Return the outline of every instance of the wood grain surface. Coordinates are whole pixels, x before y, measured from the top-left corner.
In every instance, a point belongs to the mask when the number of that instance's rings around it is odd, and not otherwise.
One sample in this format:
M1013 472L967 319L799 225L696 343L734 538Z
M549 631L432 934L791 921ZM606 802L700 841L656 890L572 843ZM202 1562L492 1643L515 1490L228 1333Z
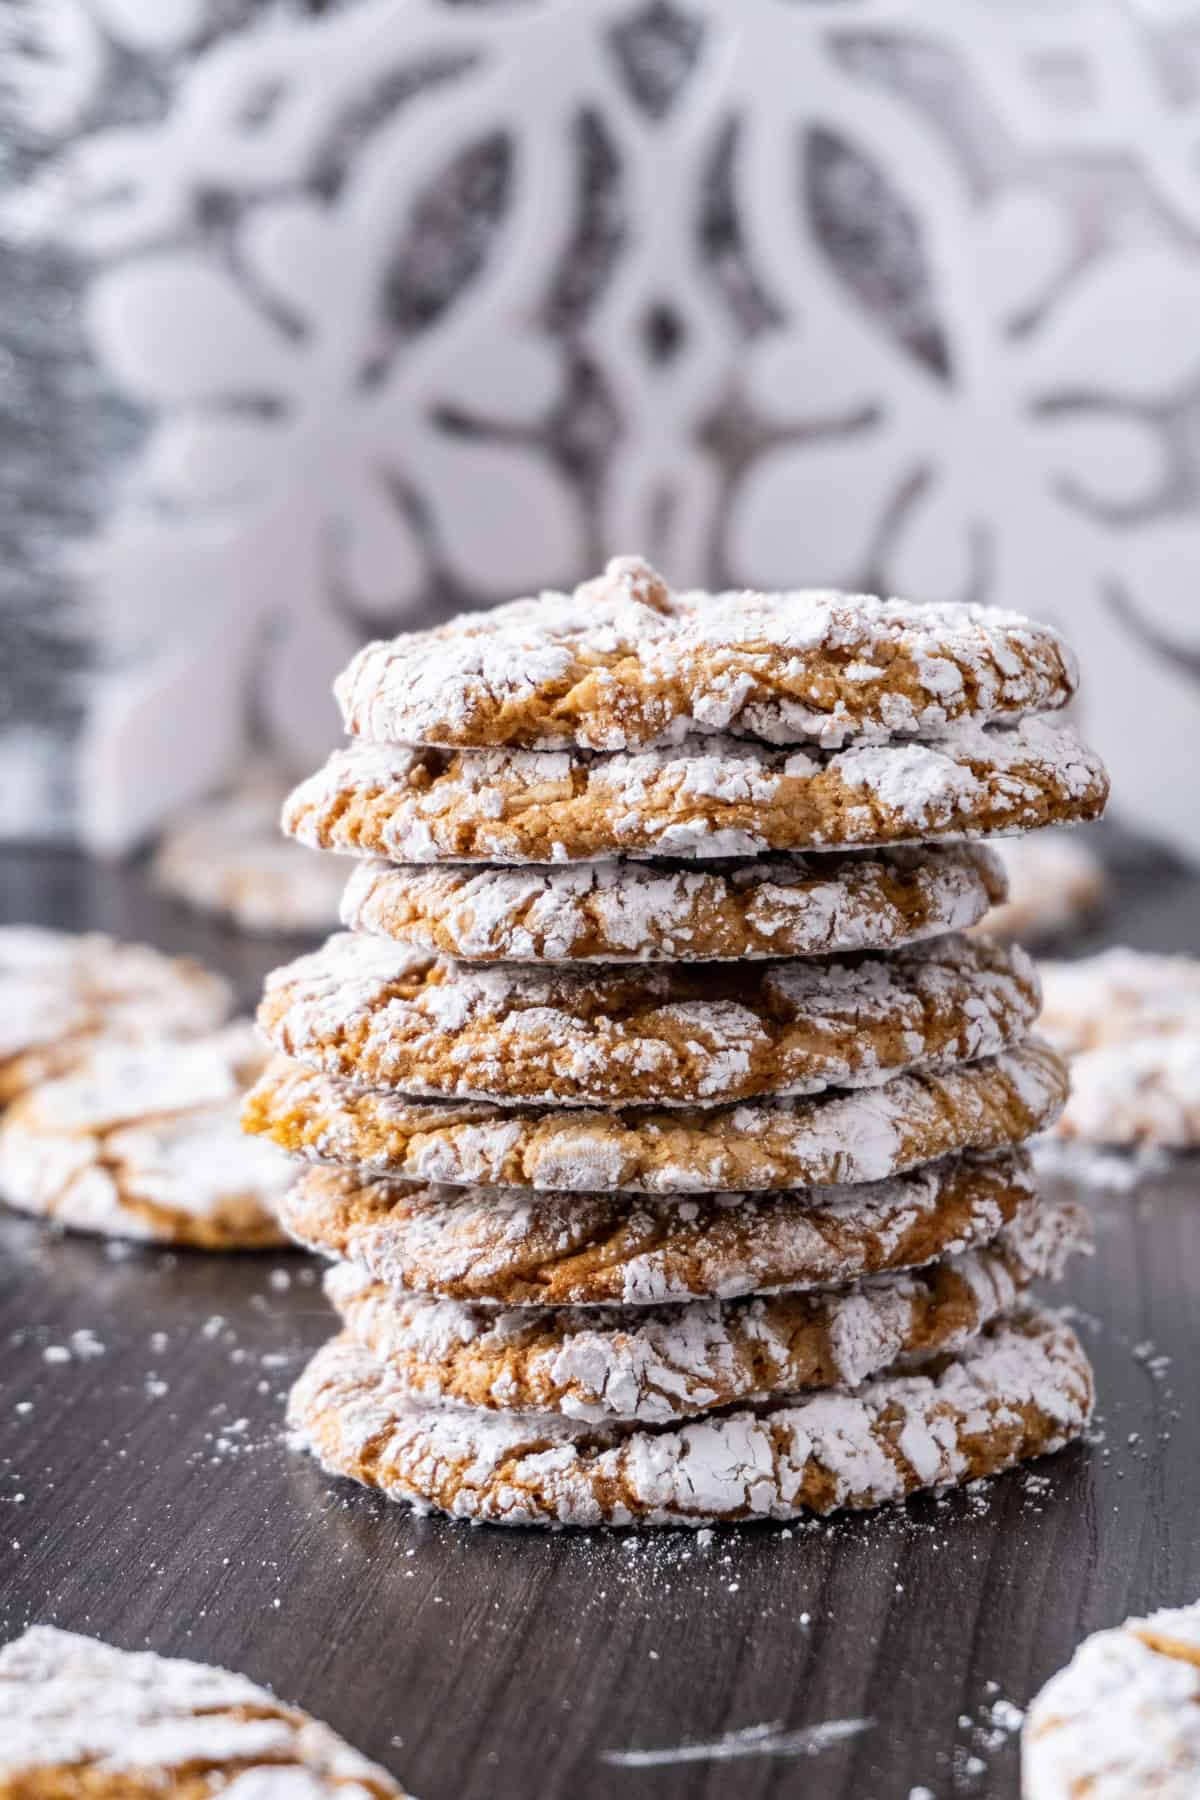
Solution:
M804 1795L812 1800L909 1800L911 1794L1016 1796L1015 1713L1085 1634L1146 1608L1200 1595L1200 1415L1190 1391L1200 1316L1200 1170L1187 1159L1128 1193L1092 1190L1099 1249L1065 1290L1096 1365L1101 1405L1093 1442L959 1496L804 1527L719 1530L705 1543L686 1533L539 1535L426 1521L326 1477L285 1445L280 1424L285 1387L332 1327L313 1262L295 1253L225 1258L144 1250L54 1234L23 1218L0 1218L0 1636L36 1620L240 1669L306 1707L391 1768L423 1800L512 1800ZM296 946L234 936L155 897L140 869L99 869L66 854L6 852L0 863L5 918L98 927L202 953L234 975L249 1003L263 972ZM1118 901L1102 926L1106 938L1165 948L1200 948L1200 880L1118 844ZM857 1731L812 1730L836 1721L866 1721Z

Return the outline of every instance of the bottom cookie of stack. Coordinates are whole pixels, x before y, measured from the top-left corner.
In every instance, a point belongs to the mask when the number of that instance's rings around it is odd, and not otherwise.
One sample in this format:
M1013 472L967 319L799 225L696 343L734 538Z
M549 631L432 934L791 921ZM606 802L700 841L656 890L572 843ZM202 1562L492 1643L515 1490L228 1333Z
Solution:
M1071 1330L1023 1298L1031 1280L1058 1276L1068 1255L1089 1245L1086 1218L1072 1203L1039 1201L1021 1155L968 1157L863 1189L697 1198L422 1189L313 1171L282 1207L292 1234L342 1261L325 1283L346 1329L313 1360L290 1397L290 1425L326 1468L416 1506L483 1521L551 1525L691 1524L868 1507L1000 1471L1078 1437L1091 1413L1091 1369Z

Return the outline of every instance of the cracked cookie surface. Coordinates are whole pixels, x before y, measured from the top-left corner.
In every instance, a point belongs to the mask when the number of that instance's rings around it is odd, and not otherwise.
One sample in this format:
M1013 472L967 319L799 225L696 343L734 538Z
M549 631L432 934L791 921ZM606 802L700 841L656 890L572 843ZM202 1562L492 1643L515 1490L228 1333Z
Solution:
M1200 1603L1125 1621L1121 1626L1092 1635L1077 1649L1070 1663L1047 1683L1029 1707L1022 1736L1022 1793L1030 1800L1126 1800L1144 1796L1160 1800L1190 1800L1200 1789Z
M671 749L614 754L520 750L453 750L360 743L333 752L326 765L295 788L282 812L284 830L311 847L381 857L402 863L477 862L512 864L596 861L623 855L699 859L757 856L763 852L882 846L1013 833L1061 821L1095 818L1102 812L1109 785L1101 762L1066 729L1033 717L1011 728L961 727L939 743L895 743L833 752L776 750L729 738L687 739Z
M956 1351L999 1315L1012 1310L1030 1280L1059 1274L1069 1252L1087 1245L1086 1215L1067 1201L1019 1210L1002 1233L979 1247L950 1254L918 1270L872 1276L836 1288L654 1306L504 1307L402 1294L363 1269L345 1263L327 1272L324 1289L356 1342L387 1366L392 1380L416 1401L505 1411L558 1412L577 1419L660 1423L783 1394L860 1383L900 1358Z
M513 966L480 969L344 932L268 977L257 1021L274 1048L306 1064L370 1087L424 1096L580 1105L692 1104L878 1085L906 1068L943 1069L1001 1050L1026 1034L1037 1015L1041 998L1033 964L1022 951L953 935L887 954L736 965L611 967L581 970Z
M9 1108L0 1122L0 1193L10 1206L77 1230L212 1249L261 1248L285 1241L273 1209L292 1179L288 1162L272 1145L247 1138L238 1125L241 1096L263 1067L263 1051L252 1026L246 1021L194 1040L135 1046L105 1046L94 1051L66 1075L40 1085Z
M147 945L120 942L101 933L75 934L19 924L0 928L0 1106L43 1081L64 1073L102 1039L134 1044L158 1037L186 1038L212 1030L229 1016L234 998L227 982L190 957L170 957Z
M954 1357L935 1360L928 1372L880 1375L854 1391L839 1389L661 1428L586 1425L556 1415L534 1416L415 1406L382 1365L343 1335L320 1350L291 1391L288 1422L324 1467L421 1509L498 1523L532 1525L692 1525L759 1517L776 1519L882 1505L917 1491L968 1482L1063 1446L1081 1433L1092 1411L1092 1375L1086 1356L1068 1325L1031 1308L992 1325Z
M938 1074L905 1073L876 1088L702 1108L632 1108L602 1112L579 1108L499 1107L489 1102L430 1102L356 1088L345 1080L278 1058L264 1073L243 1103L245 1128L307 1158L413 1180L585 1191L612 1190L658 1193L790 1188L875 1180L960 1149L1000 1150L1054 1124L1067 1097L1067 1070L1059 1055L1035 1038L1006 1052Z
M367 1761L327 1727L242 1676L218 1667L142 1652L126 1652L103 1642L38 1624L0 1650L0 1795L6 1800L208 1800L220 1794L231 1800L404 1800L403 1791L383 1769Z
M354 866L342 900L341 918L345 926L417 949L470 961L595 962L742 960L896 947L973 925L1005 897L1004 875L994 852L980 845L899 848L875 853L780 854L736 863L668 866L616 860L563 867L403 866L368 860Z
M672 742L692 731L723 731L777 743L869 741L939 733L958 720L987 721L1054 709L1068 701L1079 679L1074 657L1055 630L1011 612L968 604L926 605L834 591L674 593L640 557L621 557L571 594L548 594L461 616L431 630L367 644L334 685L348 732L378 741L454 745L507 745L615 749Z
M948 1158L887 1181L780 1193L653 1196L536 1194L506 1189L437 1187L415 1188L320 1170L303 1175L281 1204L281 1218L293 1237L310 1248L354 1261L397 1290L510 1305L648 1305L699 1298L731 1298L753 1292L805 1289L853 1280L881 1270L920 1267L938 1257L989 1241L1033 1202L1035 1190L1027 1161L1018 1151L987 1157Z

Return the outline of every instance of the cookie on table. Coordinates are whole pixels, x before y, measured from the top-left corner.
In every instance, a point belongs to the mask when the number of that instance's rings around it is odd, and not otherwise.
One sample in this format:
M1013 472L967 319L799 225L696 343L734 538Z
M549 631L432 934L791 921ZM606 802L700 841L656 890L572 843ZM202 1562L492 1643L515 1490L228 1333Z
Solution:
M307 1172L281 1203L280 1219L293 1237L310 1249L354 1261L395 1289L500 1305L646 1305L781 1289L798 1290L853 1281L880 1271L922 1266L938 1257L990 1241L1022 1213L1029 1214L1037 1201L1028 1162L1018 1151L987 1157L949 1157L887 1181L788 1192L635 1197L619 1194L528 1193L509 1189L417 1187L324 1170Z
M1068 1665L1046 1684L1027 1711L1022 1737L1022 1793L1026 1800L1141 1800L1191 1800L1200 1790L1200 1603L1126 1621L1117 1628L1098 1632L1083 1642Z
M906 1069L942 1069L1002 1050L1027 1034L1040 1008L1040 992L1032 961L1021 951L954 934L886 954L759 963L571 969L513 965L481 969L360 935L344 933L268 976L257 1020L268 1041L291 1058L366 1086L425 1096L574 1105L691 1104L875 1085Z
M0 1106L40 1082L64 1072L102 1038L132 1044L162 1037L188 1038L211 1030L228 1018L234 1000L228 982L190 957L172 957L146 945L120 942L100 933L74 934L31 925L0 926Z
M574 1419L661 1424L739 1404L756 1404L777 1394L859 1384L901 1358L958 1351L994 1319L1011 1310L1031 1280L1059 1275L1069 1253L1089 1246L1086 1215L1070 1202L1036 1206L1023 1202L1008 1226L987 1244L945 1256L919 1269L872 1276L840 1287L655 1306L497 1306L405 1294L350 1263L338 1264L325 1276L325 1290L354 1341L388 1367L391 1380L415 1401L521 1412L560 1412Z
M366 645L334 684L348 731L379 742L616 749L675 742L688 733L721 731L777 743L871 741L941 733L956 722L1007 719L1061 707L1076 689L1078 673L1074 657L1056 631L1014 613L973 605L922 605L834 591L674 593L640 557L620 557L570 595L550 593L454 619L435 629Z
M894 948L973 926L1007 893L1002 867L992 851L979 844L808 855L798 852L727 864L651 864L617 861L559 867L406 866L368 860L354 865L342 899L341 918L346 927L423 951L471 961L606 962L742 960Z
M1200 1147L1200 959L1160 955L1119 948L1076 962L1042 962L1046 1007L1041 1026L1071 1059L1072 1094L1056 1129L1063 1138L1116 1147L1143 1146L1185 1150Z
M998 1150L1020 1142L1055 1123L1066 1099L1068 1078L1062 1058L1036 1038L1009 1050L941 1073L905 1073L877 1087L702 1108L596 1110L421 1100L368 1090L280 1057L270 1065L245 1099L242 1116L246 1129L312 1161L346 1165L368 1174L430 1182L587 1191L662 1193L792 1188L876 1180L960 1149Z
M101 1800L195 1800L227 1793L234 1800L401 1800L404 1792L387 1772L360 1755L326 1727L243 1676L216 1667L144 1652L127 1652L93 1639L38 1624L0 1650L0 1795L6 1800L57 1800L91 1795Z
M775 1398L763 1407L657 1428L585 1424L557 1415L527 1415L414 1404L386 1366L343 1335L319 1350L291 1392L288 1423L325 1468L427 1511L509 1525L701 1525L722 1520L777 1519L880 1506L920 1490L963 1484L1064 1446L1082 1433L1091 1414L1093 1385L1087 1357L1067 1324L1030 1308L993 1324L953 1357L937 1358L921 1372L886 1372L853 1390L835 1388L807 1396Z
M249 779L228 795L195 807L166 831L154 860L154 873L159 887L198 911L226 917L247 933L319 933L337 923L345 871L330 858L304 854L280 832L279 815L289 784L263 773Z
M241 1096L263 1067L263 1052L252 1026L246 1021L191 1041L97 1047L68 1074L40 1085L9 1108L0 1124L0 1197L14 1208L80 1231L211 1249L261 1248L286 1241L274 1210L294 1175L287 1161L272 1145L245 1137L238 1122Z
M282 814L283 829L310 847L408 862L568 863L627 856L705 859L826 848L864 848L1005 834L1100 816L1109 790L1102 763L1065 728L1031 717L1010 728L963 725L937 743L898 742L836 751L775 749L728 737L688 738L671 748L624 753L416 748L363 742L335 751L324 766L292 791Z
M1108 881L1103 861L1080 836L1068 831L1050 830L996 842L995 851L1007 878L1008 894L984 919L978 930L995 940L1033 945L1062 936L1083 925L1103 905Z

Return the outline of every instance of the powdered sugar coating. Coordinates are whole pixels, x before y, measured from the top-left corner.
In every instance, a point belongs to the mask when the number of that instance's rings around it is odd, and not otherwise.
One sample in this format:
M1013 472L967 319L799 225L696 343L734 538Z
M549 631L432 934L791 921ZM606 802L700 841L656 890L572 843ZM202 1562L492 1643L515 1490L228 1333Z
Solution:
M188 957L173 958L145 945L121 943L101 933L73 934L30 925L0 927L0 1102L10 1100L38 1082L64 1072L101 1039L134 1044L158 1037L186 1038L213 1029L229 1016L233 994L225 980Z
M273 1210L291 1180L288 1162L272 1145L246 1138L238 1125L241 1095L263 1066L263 1053L251 1025L247 1021L192 1041L97 1048L69 1074L42 1084L13 1105L0 1123L0 1191L10 1205L80 1231L217 1248L255 1248L284 1241Z
M342 1337L321 1349L292 1391L288 1417L299 1438L331 1473L348 1476L424 1510L512 1525L699 1525L720 1519L779 1518L882 1505L919 1490L965 1482L1059 1447L1080 1434L1091 1412L1092 1382L1087 1358L1069 1326L1031 1309L996 1325L932 1373L882 1375L854 1391L836 1388L802 1399L778 1399L759 1412L739 1411L656 1430L582 1425L556 1415L530 1416L414 1406L380 1363Z
M905 1068L939 1069L996 1052L1025 1035L1037 1015L1041 997L1032 963L1022 951L951 935L886 954L735 965L560 969L513 965L475 968L345 932L269 976L257 1019L268 1040L288 1056L364 1085L419 1095L592 1106L607 1103L691 1104L879 1084Z
M948 1158L887 1181L785 1193L652 1196L539 1194L504 1189L432 1187L421 1189L322 1171L305 1174L281 1204L281 1218L293 1237L311 1249L357 1262L396 1290L507 1305L598 1305L652 1306L698 1298L730 1299L750 1293L808 1290L887 1270L920 1267L939 1257L991 1241L1035 1194L1028 1164L1016 1151L987 1158Z
M323 768L296 787L283 810L283 829L310 846L406 863L479 862L510 864L598 861L622 855L704 860L829 847L871 847L1012 833L1059 821L1098 817L1108 794L1103 765L1067 729L1029 718L1013 728L961 726L939 743L903 742L837 751L776 750L727 737L687 738L673 748L614 754L500 749L456 751L360 743L335 751Z
M1076 1651L1070 1663L1047 1683L1028 1709L1022 1740L1022 1791L1028 1800L1128 1800L1149 1795L1156 1800L1193 1800L1200 1788L1200 1603L1196 1604L1125 1621L1120 1627L1091 1635Z
M1000 1149L1052 1125L1066 1099L1067 1073L1061 1059L1046 1045L1032 1038L1010 1051L941 1073L905 1073L876 1088L696 1109L632 1108L608 1111L414 1100L357 1088L342 1079L278 1059L248 1094L242 1114L245 1127L310 1160L342 1164L370 1173L420 1181L568 1190L658 1193L790 1188L879 1179L961 1148Z
M1200 1145L1200 960L1117 948L1075 963L1041 963L1047 984L1045 1026L1058 1045L1071 1055L1072 1094L1057 1128L1063 1137L1096 1144L1191 1149Z
M672 593L651 567L637 557L620 557L570 595L551 593L453 619L435 629L366 645L334 685L348 731L380 742L617 749L674 742L691 732L726 732L781 744L814 741L827 746L940 733L957 720L1009 718L1062 706L1077 686L1078 667L1058 634L1017 614L974 605L923 605L835 591Z
M222 1669L145 1652L132 1653L45 1625L36 1625L0 1650L0 1781L35 1797L42 1778L47 1792L63 1793L56 1780L78 1783L82 1793L92 1781L107 1792L124 1782L130 1795L151 1792L169 1797L186 1778L232 1800L403 1800L401 1789L384 1770L366 1760L327 1728L240 1675Z
M400 866L369 860L354 867L342 900L341 921L353 930L469 961L602 962L741 960L895 947L972 925L1005 896L1004 878L995 854L981 845L854 854L783 855L721 865L675 866L616 861L560 867Z
M1069 1252L1088 1245L1086 1214L1065 1200L1056 1205L1026 1205L1000 1235L985 1246L948 1256L922 1270L874 1276L842 1287L724 1301L703 1299L673 1306L514 1308L400 1294L362 1269L344 1263L326 1274L325 1289L355 1342L388 1366L390 1379L416 1402L527 1412L555 1411L586 1422L613 1420L656 1424L787 1393L836 1385L856 1386L900 1357L957 1351L994 1318L1013 1308L1022 1289L1035 1278L1059 1274Z

